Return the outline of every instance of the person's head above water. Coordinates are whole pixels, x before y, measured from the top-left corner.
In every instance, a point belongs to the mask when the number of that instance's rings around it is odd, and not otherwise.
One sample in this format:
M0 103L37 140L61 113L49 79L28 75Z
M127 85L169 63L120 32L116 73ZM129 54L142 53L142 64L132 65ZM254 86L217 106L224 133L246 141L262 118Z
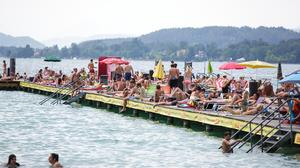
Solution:
M53 165L55 163L59 161L59 155L55 153L51 153L48 159L49 163L51 163Z
M16 162L17 158L16 160L16 155L12 154L10 156L9 154L7 166L9 167L13 166L18 167L16 166L20 166L20 164Z
M229 140L231 139L231 133L228 131L227 130L224 134L224 139Z

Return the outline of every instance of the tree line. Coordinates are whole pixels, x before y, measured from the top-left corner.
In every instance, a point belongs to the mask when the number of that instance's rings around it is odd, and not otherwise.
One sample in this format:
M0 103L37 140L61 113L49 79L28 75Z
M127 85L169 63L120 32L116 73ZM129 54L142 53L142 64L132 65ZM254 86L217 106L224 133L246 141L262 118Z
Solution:
M144 60L162 59L165 60L192 61L199 61L208 60L223 61L234 60L242 57L248 60L255 60L257 59L272 62L300 63L300 39L285 40L280 42L277 44L271 44L261 40L245 40L236 44L232 44L224 48L220 48L214 43L206 44L196 43L192 44L182 41L177 44L171 43L143 43L139 38L132 38L132 39L124 41L120 43L115 43L107 44L98 40L93 42L76 44L74 43L69 47L60 48L56 45L51 47L47 47L43 49L34 49L27 45L24 48L20 47L0 47L0 56L5 57L27 58L34 57L45 57L51 55L55 55L64 58L71 58L75 57L80 58L96 58L101 55L114 55L123 57L127 59Z

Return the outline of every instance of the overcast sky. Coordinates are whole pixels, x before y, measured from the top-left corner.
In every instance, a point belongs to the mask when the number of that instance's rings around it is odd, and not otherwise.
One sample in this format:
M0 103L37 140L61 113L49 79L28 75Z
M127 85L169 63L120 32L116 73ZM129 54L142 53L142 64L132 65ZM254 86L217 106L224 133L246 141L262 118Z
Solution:
M30 36L40 41L54 38L58 38L72 36L90 36L98 34L114 34L137 35L145 34L162 28L183 27L199 27L216 25L223 26L236 26L240 27L245 25L253 27L264 26L282 26L288 28L300 28L300 0L0 0L0 32L16 36Z

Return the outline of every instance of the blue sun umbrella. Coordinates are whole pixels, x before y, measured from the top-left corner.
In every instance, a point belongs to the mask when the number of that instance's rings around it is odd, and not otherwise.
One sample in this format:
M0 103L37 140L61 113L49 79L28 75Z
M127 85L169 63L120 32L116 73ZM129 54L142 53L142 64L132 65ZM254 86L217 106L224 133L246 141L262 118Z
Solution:
M298 71L297 71L291 74L278 82L281 83L300 83L300 70Z

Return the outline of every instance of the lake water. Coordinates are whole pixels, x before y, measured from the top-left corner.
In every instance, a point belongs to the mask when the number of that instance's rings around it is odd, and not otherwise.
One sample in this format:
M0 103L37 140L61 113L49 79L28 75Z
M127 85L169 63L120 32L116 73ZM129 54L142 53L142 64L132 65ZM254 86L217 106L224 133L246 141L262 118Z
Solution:
M242 150L238 150L235 154L227 155L222 154L220 150L217 149L221 141L219 137L210 136L202 132L194 132L188 129L175 127L141 119L128 117L98 109L87 107L76 108L66 105L59 105L53 106L46 103L42 106L38 104L45 96L16 91L12 92L0 91L0 163L6 162L9 154L14 153L17 155L18 161L26 167L49 167L47 159L50 152L55 152L60 154L62 164L66 167L77 168L122 167L264 167L300 167L300 155L294 152L290 155L278 154L268 154L257 152L247 154ZM89 60L62 60L62 62L54 63L45 62L41 59L17 59L17 72L21 73L26 72L30 75L34 75L38 70L47 66L55 70L62 70L66 73L70 73L73 67L87 67ZM232 71L233 76L238 76L243 75L247 77L251 76L255 77L255 71L258 77L270 78L275 79L277 69L269 69ZM153 68L155 62L151 61L130 61L136 70L146 72ZM299 69L300 65L288 64L283 64L283 73L287 74ZM193 62L194 72L204 72L204 63L200 62ZM217 68L223 63L219 62L213 62L213 69L218 73ZM177 62L182 72L183 66L183 62ZM170 62L164 62L165 67L169 67Z
M129 117L99 109L84 106L75 108L68 105L51 105L47 103L41 106L37 103L46 97L44 96L18 91L0 91L0 162L5 163L9 154L13 153L17 155L17 160L25 167L35 168L40 167L50 167L47 159L49 153L55 152L60 154L60 162L67 168L133 167L225 167L248 167L259 168L272 167L276 168L289 167L294 168L300 166L299 155L295 154L290 155L261 153L257 151L252 153L247 154L242 150L237 150L235 154L224 155L218 148L221 142L221 138L210 136L203 132L195 132L188 129L176 127L138 118Z

